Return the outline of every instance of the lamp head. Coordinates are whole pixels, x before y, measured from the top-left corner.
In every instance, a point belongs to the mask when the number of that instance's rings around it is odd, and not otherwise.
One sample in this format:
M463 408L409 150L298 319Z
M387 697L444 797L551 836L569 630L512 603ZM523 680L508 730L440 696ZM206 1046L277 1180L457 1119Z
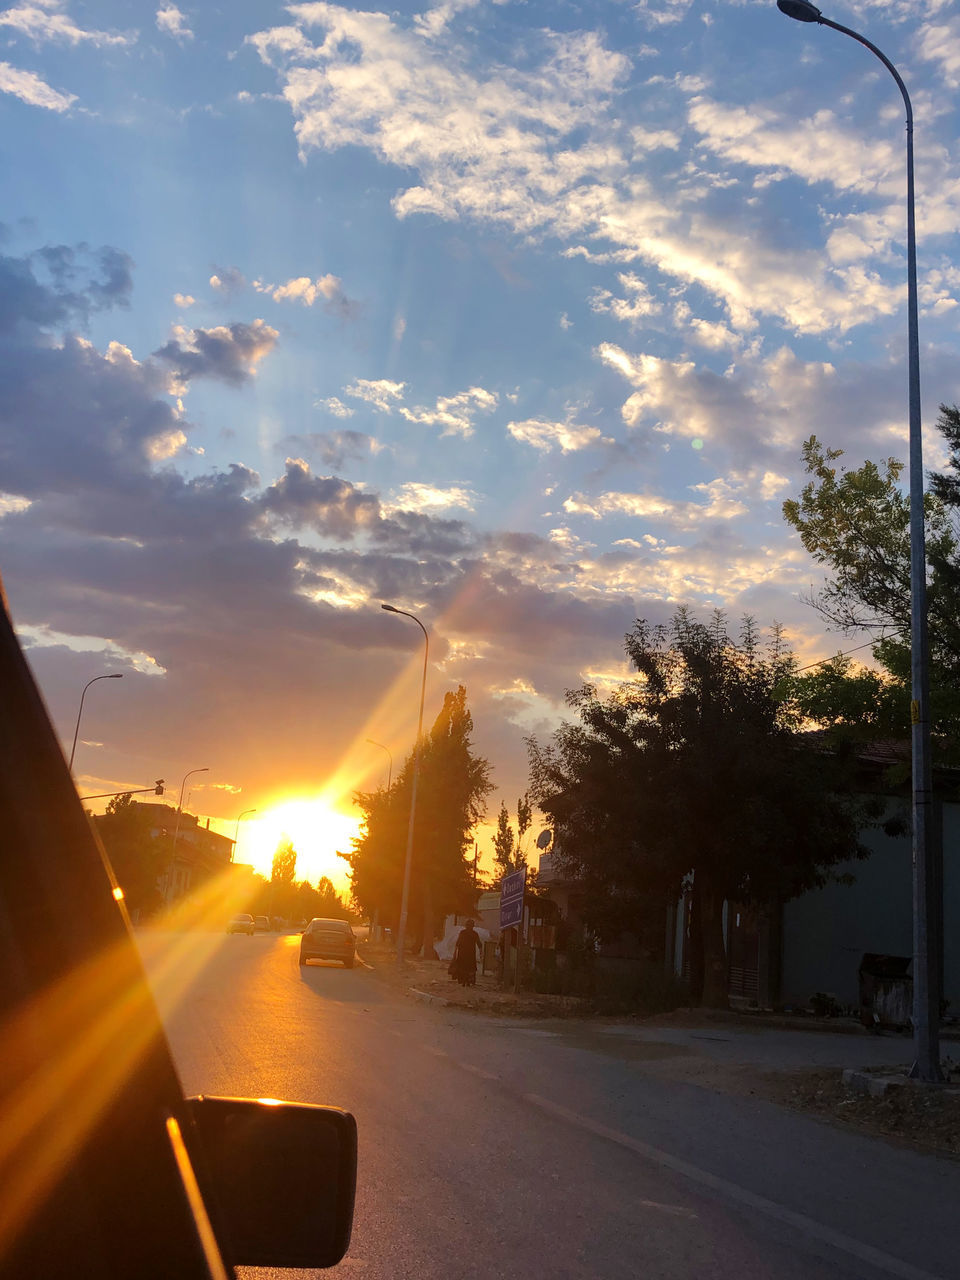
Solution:
M806 0L777 0L778 8L787 16L802 22L819 22L822 15L820 10Z
M381 609L393 613L397 613L398 611L395 607L389 604L383 603L385 604L381 604Z
M123 673L114 673L113 674L109 674L106 678L114 679L118 679L123 678Z

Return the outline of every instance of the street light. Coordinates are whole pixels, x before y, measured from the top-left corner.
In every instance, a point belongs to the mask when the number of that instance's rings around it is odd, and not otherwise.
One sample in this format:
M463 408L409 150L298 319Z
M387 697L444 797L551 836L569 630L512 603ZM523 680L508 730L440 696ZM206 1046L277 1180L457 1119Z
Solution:
M912 105L906 88L895 66L871 41L847 27L823 17L819 9L805 0L776 0L780 11L795 20L825 26L851 37L871 51L889 71L899 87L906 110L908 341L911 591L911 722L913 845L914 1027L915 1060L910 1075L926 1082L941 1082L939 1038L942 932L940 909L942 852L932 815L932 780L929 709L929 661L926 604L926 572L917 290Z
M100 680L111 679L119 679L123 678L122 673L113 673L115 674L103 675L93 678L87 682L83 689L79 706L72 746L69 760L68 769L72 771L80 724L84 702L85 694L90 685Z
M419 626L424 636L425 645L416 742L415 747L410 809L399 922L397 944L397 965L402 968L404 941L407 919L417 792L421 749L421 740L429 645L429 637L426 629L415 615L396 608L388 604L381 604L382 610L410 618Z
M182 779L179 796L175 832L171 855L171 873L175 862L175 854L178 841L185 783L189 777L196 773L209 771L209 767L203 767L188 771Z
M388 774L387 791L389 792L391 786L392 776L392 763L393 759L392 754L385 745L367 737L366 742L379 748L385 751L388 757Z
M239 827L241 820L245 817L258 811L256 808L251 808L241 812L238 816L235 827L235 835L232 846L231 855L231 861L235 861L235 855L239 832Z

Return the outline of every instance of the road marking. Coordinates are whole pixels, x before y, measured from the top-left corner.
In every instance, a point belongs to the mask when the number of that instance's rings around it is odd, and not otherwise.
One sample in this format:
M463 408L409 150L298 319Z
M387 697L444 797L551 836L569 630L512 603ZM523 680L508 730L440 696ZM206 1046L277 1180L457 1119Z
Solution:
M441 1058L448 1058L449 1056L446 1052L441 1049L431 1046L423 1046L426 1051L434 1056Z
M732 1182L697 1167L668 1153L533 1093L524 1093L523 1099L544 1112L635 1152L643 1157L723 1196L790 1226L901 1280L944 1280L944 1278L911 1265L802 1214L791 1210Z
M489 1072L483 1069L468 1063L459 1062L455 1065L468 1072L483 1079L491 1081L499 1081L500 1077L497 1074Z

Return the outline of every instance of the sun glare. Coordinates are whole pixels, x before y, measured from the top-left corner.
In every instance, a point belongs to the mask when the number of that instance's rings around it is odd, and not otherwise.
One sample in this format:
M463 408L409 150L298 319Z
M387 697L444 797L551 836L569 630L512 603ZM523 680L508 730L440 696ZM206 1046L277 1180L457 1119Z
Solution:
M324 795L309 798L288 799L265 809L241 824L235 861L252 864L255 870L266 877L270 876L273 856L280 842L289 838L297 853L296 878L315 883L322 876L328 876L339 893L349 888L347 863L336 855L338 850L350 851L352 838L359 833L360 815L342 812Z

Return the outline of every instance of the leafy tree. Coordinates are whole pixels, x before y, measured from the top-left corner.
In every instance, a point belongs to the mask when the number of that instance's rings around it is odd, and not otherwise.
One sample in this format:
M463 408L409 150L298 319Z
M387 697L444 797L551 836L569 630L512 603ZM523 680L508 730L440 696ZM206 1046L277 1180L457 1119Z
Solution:
M297 854L291 841L285 837L279 844L272 858L270 889L271 914L289 918L296 916L297 898L297 889L295 881Z
M875 654L897 681L909 679L910 625L910 568L909 497L901 487L903 464L891 457L879 465L869 461L852 472L836 465L843 451L825 448L814 435L803 445L803 459L810 478L798 498L783 503L784 518L798 531L805 547L833 576L809 601L829 624L846 632L864 630L876 637ZM928 610L932 692L939 687L945 697L960 686L960 548L957 531L960 514L960 408L941 405L937 426L948 447L947 471L932 475L925 501L928 572Z
M419 947L431 954L440 923L448 913L473 907L472 861L465 857L472 844L472 830L485 813L485 799L491 788L488 761L473 752L471 738L473 723L466 701L466 691L461 685L455 693L448 692L435 722L422 741L415 824L408 925ZM355 801L364 813L362 832L346 859L350 865L353 898L365 915L378 910L382 922L398 925L414 763L411 752L390 790L356 794Z
M498 817L497 831L493 841L495 863L499 869L501 875L518 870L527 865L527 857L523 845L523 838L532 823L532 810L529 795L525 794L517 800L517 834L514 834L506 804L502 801Z
M765 905L791 898L831 878L838 863L866 855L857 835L870 813L852 797L851 753L823 753L803 734L800 710L777 695L794 669L796 659L784 650L778 629L763 651L753 622L745 619L738 643L728 635L722 613L707 627L680 609L667 630L638 621L624 643L637 675L604 700L588 685L567 695L580 723L564 723L547 746L528 740L532 796L555 823L557 864L582 882L585 922L602 938L638 929L638 922L659 920L661 946L664 910L686 888L693 892L702 948L704 1003L726 1005L726 960L721 915L724 900Z

